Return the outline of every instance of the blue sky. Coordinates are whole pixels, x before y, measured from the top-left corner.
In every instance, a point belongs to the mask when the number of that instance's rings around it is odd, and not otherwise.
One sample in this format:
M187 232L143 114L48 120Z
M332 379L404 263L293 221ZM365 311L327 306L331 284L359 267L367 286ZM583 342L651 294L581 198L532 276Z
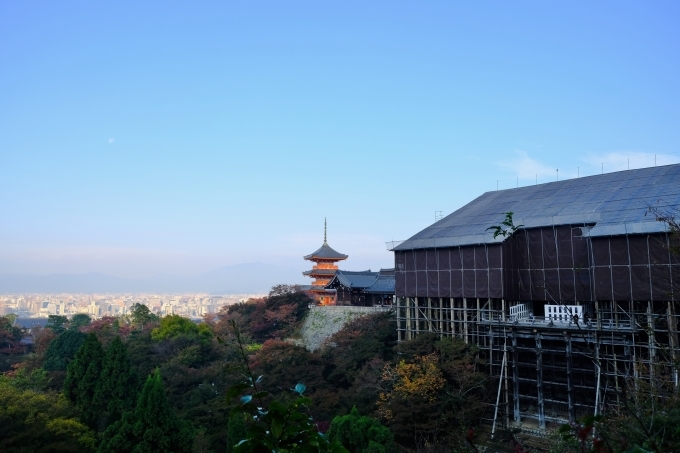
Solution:
M0 2L0 273L65 273L100 272L131 278L162 273L193 274L225 265L257 261L285 266L296 275L309 266L301 257L321 245L324 216L329 218L329 244L350 256L346 269L389 267L393 259L383 242L407 238L434 221L434 211L451 212L486 191L547 181L562 178L607 171L648 165L680 162L680 5L676 2L137 2L23 2Z

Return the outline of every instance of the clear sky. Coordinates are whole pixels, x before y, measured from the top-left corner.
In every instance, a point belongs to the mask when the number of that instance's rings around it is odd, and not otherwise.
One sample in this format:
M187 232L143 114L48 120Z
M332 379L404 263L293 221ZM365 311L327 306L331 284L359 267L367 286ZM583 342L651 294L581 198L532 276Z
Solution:
M392 259L383 242L407 238L433 222L435 210L448 214L486 191L554 180L592 173L625 168L646 165L680 162L680 3L668 1L407 2L387 1L241 2L37 1L0 1L0 273L66 273L99 272L126 277L142 277L164 272L189 275L226 265L260 261L302 271L310 265L301 258L322 245L324 217L328 217L330 246L350 256L344 267L355 270L391 266Z

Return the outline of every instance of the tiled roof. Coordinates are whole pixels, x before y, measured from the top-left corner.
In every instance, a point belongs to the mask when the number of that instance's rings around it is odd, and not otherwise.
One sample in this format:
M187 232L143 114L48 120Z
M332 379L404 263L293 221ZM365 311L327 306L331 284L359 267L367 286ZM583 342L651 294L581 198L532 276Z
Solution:
M344 260L349 256L340 253L331 248L325 241L324 244L317 250L311 254L304 256L304 260L310 260L314 258L329 259Z
M363 292L369 293L395 294L395 278L394 274L391 275L379 275L372 285L366 288Z
M513 212L513 223L528 228L562 225L594 225L586 235L592 237L643 233L665 232L665 225L655 220L654 215L647 215L649 206L667 207L680 205L680 164L623 171L512 189L488 192L481 196L397 246L393 250L407 250L419 248L447 247L501 242L505 239L502 235L494 239L492 231L486 231L490 226L498 225L504 220L506 212Z
M302 274L306 276L313 275L326 275L330 276L335 274L337 270L333 269L311 269L313 270L304 271Z
M373 284L379 274L378 272L364 271L348 271L338 270L333 279L325 287L335 287L339 284L347 288L356 289L363 289Z

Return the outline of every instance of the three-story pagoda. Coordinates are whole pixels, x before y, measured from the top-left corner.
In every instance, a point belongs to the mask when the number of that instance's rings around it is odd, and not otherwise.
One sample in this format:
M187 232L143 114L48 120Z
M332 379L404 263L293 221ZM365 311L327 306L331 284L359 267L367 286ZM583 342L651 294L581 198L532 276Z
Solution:
M311 271L303 272L303 275L308 276L314 279L310 291L318 302L323 305L333 305L335 302L335 291L324 288L334 277L338 268L337 262L347 259L348 255L342 254L336 251L329 246L327 242L327 237L326 220L324 220L324 241L322 246L317 250L311 254L304 256L304 259L315 263Z

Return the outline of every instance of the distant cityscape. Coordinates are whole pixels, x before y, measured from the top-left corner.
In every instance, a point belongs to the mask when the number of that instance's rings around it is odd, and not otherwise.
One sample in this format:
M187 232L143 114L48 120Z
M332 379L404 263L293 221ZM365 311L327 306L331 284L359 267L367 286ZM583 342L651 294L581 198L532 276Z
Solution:
M133 305L139 303L145 305L154 313L161 316L175 314L191 318L199 318L212 313L217 313L223 306L238 303L253 298L263 297L265 294L237 294L215 295L198 293L194 294L74 294L63 293L59 294L12 294L0 296L0 315L16 314L19 318L45 318L52 315L70 316L81 313L86 314L94 318L100 318L106 316L115 316L127 314Z

